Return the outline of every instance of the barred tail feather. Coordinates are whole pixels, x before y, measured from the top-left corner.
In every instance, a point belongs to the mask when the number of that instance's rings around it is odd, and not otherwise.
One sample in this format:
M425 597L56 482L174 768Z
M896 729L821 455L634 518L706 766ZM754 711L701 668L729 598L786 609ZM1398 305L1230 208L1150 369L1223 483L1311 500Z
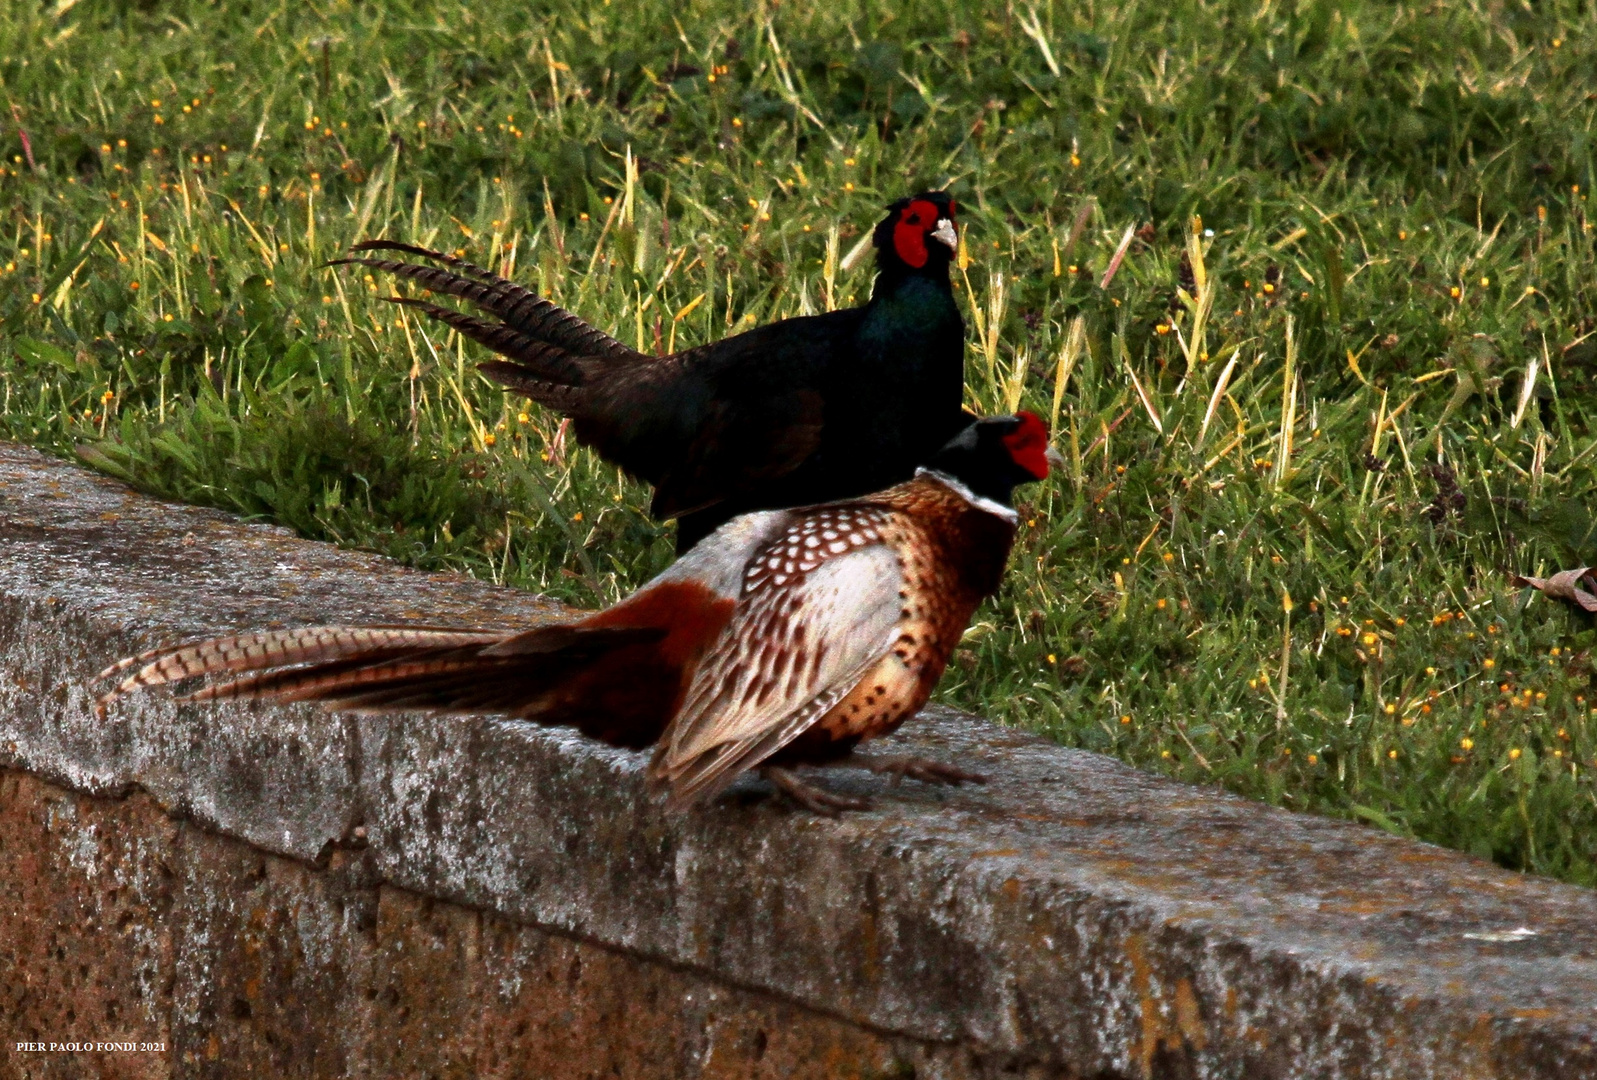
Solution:
M456 256L394 241L370 240L355 245L353 251L393 251L434 261L452 268L455 272L393 260L358 258L339 260L329 265L362 265L410 279L431 290L465 299L498 317L514 329L575 354L607 358L637 358L638 352L528 289Z
M422 300L403 297L384 298L388 302L416 309L458 331L464 336L525 367L519 368L541 381L557 384L578 385L584 380L582 370L561 347L537 340L508 324L496 323Z
M506 666L503 661L484 662L476 648L449 648L445 654L417 657L411 654L396 658L366 657L258 673L205 687L177 699L183 703L242 699L278 702L319 701L338 705L381 691L404 687L415 689L444 677L468 676L475 681L490 673L486 669Z
M626 646L652 646L666 637L668 628L650 625L587 625L581 621L552 623L523 630L466 630L430 627L314 627L231 636L151 651L108 667L98 678L110 678L137 669L98 701L102 718L109 703L125 693L201 676L237 676L208 684L176 700L184 702L255 700L281 703L315 701L334 708L354 710L405 709L453 713L500 711L543 723L570 723L571 687ZM652 728L638 744L653 740Z
M130 691L204 675L264 670L298 664L384 658L396 652L424 648L490 644L506 636L503 632L424 627L359 627L323 626L244 634L155 649L113 664L95 677L95 681L106 680L132 668L139 668L100 699L102 705Z
M582 414L584 403L589 399L589 392L581 388L548 380L533 368L507 361L488 361L478 365L478 370L489 379L506 389L519 393L540 404L568 416Z

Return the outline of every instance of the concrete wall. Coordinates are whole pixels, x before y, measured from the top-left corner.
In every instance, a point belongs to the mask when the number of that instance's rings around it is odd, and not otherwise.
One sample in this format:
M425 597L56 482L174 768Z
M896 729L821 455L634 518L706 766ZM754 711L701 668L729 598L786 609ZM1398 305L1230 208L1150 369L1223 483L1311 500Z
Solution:
M539 599L455 577L422 574L200 510L162 504L24 449L0 446L0 1031L0 1076L322 1075L1116 1077L1597 1077L1597 893L1505 872L1466 856L1156 778L959 714L934 709L881 749L944 757L995 777L987 788L950 791L845 772L827 782L877 799L877 810L827 821L771 804L752 779L706 810L668 815L642 790L642 757L502 720L335 716L307 708L181 707L154 696L131 699L97 721L83 679L114 658L148 645L239 628L332 621L526 624L558 613ZM163 1051L19 1052L17 1042L156 1041Z

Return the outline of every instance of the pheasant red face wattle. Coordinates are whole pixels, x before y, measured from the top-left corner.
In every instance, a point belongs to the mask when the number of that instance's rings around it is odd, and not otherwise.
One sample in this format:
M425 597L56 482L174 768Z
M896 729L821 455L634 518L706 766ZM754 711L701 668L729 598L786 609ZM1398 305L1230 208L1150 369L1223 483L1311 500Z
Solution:
M1049 473L1049 463L1047 457L1049 443L1047 426L1038 416L1028 411L1021 411L1016 414L1019 424L1014 430L1003 437L1003 442L1017 465L1038 480L1046 479Z
M917 269L924 268L929 258L927 238L931 236L943 242L948 242L939 228L940 221L950 222L948 232L952 233L953 204L951 200L946 216L928 199L915 199L901 210L893 232L894 253L906 264Z

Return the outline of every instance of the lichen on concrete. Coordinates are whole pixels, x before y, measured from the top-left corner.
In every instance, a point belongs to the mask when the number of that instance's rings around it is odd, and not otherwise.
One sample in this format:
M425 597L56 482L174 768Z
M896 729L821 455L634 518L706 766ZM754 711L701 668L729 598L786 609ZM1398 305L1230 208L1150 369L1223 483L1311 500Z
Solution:
M832 1048L855 1045L874 1070L902 1060L929 1075L986 1075L1013 1066L1040 1075L1127 1077L1567 1077L1597 1074L1597 895L1343 822L1296 815L1161 778L947 710L930 709L880 749L954 760L994 778L988 787L946 790L837 770L827 784L876 799L876 809L829 821L776 806L751 778L710 808L670 815L644 790L641 756L503 719L331 715L308 709L174 706L154 696L131 699L97 722L82 680L112 658L145 645L247 627L333 621L521 625L560 614L540 599L452 576L423 574L204 511L161 504L26 450L0 448L0 752L6 765L82 793L143 799L184 823L185 850L213 850L201 891L184 892L170 966L188 995L168 1013L173 1039L197 1046L205 1026L264 1008L234 986L303 986L318 1014L300 1036L339 1062L369 1061L371 1033L403 1037L372 1009L424 1008L423 987L459 997L424 1025L444 1073L558 1042L548 1020L451 1043L462 1017L489 1002L522 1002L579 952L619 982L568 980L574 999L623 1009L618 987L696 986L695 995L753 995ZM686 1000L644 1010L686 1047L677 1075L717 1075L706 1038L743 1066L786 1042L765 1028L726 1032ZM298 943L257 971L228 950L238 941ZM389 941L430 941L427 964L373 959ZM88 842L74 833L65 865L93 865ZM269 1043L237 1050L268 1061Z

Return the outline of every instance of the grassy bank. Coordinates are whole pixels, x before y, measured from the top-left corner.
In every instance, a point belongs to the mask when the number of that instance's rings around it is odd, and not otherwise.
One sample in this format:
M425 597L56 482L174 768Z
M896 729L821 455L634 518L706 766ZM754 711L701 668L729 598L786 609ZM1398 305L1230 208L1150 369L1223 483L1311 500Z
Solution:
M1597 53L1591 5L1317 3L883 4L572 4L144 4L83 3L8 7L0 19L6 109L0 199L0 434L72 453L147 489L280 521L317 536L593 603L614 599L668 562L669 533L645 517L646 492L556 436L558 421L476 378L477 349L380 301L391 283L318 266L361 237L390 236L466 252L647 350L710 340L749 324L864 299L870 273L845 259L891 197L951 185L961 202L965 244L956 275L970 326L969 403L988 412L1024 404L1053 419L1070 467L1033 499L1005 593L981 612L941 691L944 699L1165 773L1487 854L1509 866L1597 882L1597 730L1589 619L1510 588L1507 575L1597 562L1592 166Z

